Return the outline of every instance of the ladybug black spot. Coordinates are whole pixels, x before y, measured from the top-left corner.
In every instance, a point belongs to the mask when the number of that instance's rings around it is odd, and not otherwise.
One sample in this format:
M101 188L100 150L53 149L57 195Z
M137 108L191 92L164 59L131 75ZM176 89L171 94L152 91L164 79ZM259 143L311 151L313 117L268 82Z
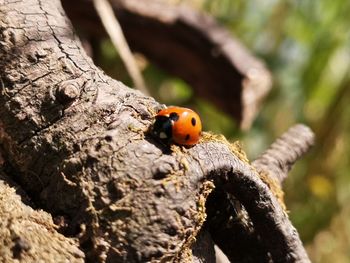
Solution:
M187 141L190 139L190 135L188 133L185 138L186 142Z
M176 122L177 120L178 122L179 116L176 112L172 112L171 114L170 112L169 118L174 121Z
M192 116L191 122L192 126L195 126L196 124L196 119L193 117Z

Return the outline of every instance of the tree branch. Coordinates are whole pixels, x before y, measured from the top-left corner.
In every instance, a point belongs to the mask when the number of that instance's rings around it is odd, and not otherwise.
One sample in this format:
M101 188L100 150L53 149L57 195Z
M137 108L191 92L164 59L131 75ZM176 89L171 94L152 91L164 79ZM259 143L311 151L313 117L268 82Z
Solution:
M200 143L189 149L176 146L168 147L155 140L148 131L154 120L154 115L161 106L151 98L145 96L108 77L94 65L84 52L71 27L58 1L47 0L9 1L0 0L0 77L2 81L0 96L0 131L1 151L6 169L25 190L36 204L55 215L66 219L65 233L78 238L88 260L96 262L125 262L164 261L185 262L193 260L191 248L206 219L206 202L208 211L208 222L218 219L222 221L221 229L233 234L230 227L232 217L225 218L225 205L218 207L207 202L210 193L222 197L223 204L230 204L235 197L247 212L247 219L239 222L248 222L252 237L264 260L295 262L308 262L308 258L296 231L278 202L267 186L261 181L255 169L247 163L237 148L224 140L210 135L204 136ZM231 260L237 253L231 245L232 236L222 236L218 234L215 240ZM212 219L210 211L218 211L219 216Z
M276 180L281 183L287 177L288 173L295 162L306 153L309 149L314 143L314 133L310 129L310 128L301 124L299 124L292 127L272 144L263 154L252 163L260 172L266 171Z

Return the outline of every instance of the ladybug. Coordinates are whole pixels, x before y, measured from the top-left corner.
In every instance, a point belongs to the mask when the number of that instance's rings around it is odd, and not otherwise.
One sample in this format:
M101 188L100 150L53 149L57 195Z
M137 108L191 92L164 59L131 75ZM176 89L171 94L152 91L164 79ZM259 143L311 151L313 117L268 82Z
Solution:
M197 143L200 137L202 128L201 121L197 113L192 110L187 108L173 106L159 111L155 118L155 122L153 126L153 134L159 139L168 143L172 142L180 145L191 146Z

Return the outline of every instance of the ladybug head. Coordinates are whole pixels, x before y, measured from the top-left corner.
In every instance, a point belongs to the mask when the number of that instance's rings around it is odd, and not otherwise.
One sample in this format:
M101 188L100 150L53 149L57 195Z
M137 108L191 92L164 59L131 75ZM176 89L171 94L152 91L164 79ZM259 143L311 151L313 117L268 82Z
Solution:
M161 140L166 141L170 141L172 137L172 120L171 116L167 117L168 116L157 115L156 118L155 122L153 126L152 132L155 137Z

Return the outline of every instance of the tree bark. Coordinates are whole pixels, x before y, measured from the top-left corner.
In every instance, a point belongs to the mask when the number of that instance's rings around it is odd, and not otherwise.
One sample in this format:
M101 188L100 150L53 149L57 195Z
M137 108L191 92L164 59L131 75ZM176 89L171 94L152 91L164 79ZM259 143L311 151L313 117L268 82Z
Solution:
M53 223L50 215L43 211L36 211L22 203L20 196L15 193L17 187L10 187L6 182L12 181L0 172L0 243L1 247L0 252L0 262L19 262L17 260L24 262L36 262L40 261L49 262L84 262L84 253L78 247L78 242L70 238L67 238L57 232Z
M263 261L308 262L308 258L296 231L277 199L236 145L228 143L224 138L205 133L198 145L188 149L174 145L170 147L160 143L148 133L156 112L162 106L152 99L110 78L97 68L84 52L67 19L59 1L45 0L11 1L0 0L0 138L4 169L28 194L36 205L48 211L55 217L63 220L61 231L66 235L77 237L87 260L93 262L126 262L163 261L188 262L193 260L191 248L206 219L206 201L212 191L212 200L223 201L219 204L208 201L208 222L222 221L218 229L208 227L210 234L231 260L237 258L233 240L235 233L231 227L232 217L227 217L227 208L233 209L232 203L235 198L246 213L244 219L236 221L248 227L254 245L258 248L256 255L264 255ZM255 250L252 246L253 253L241 254L242 260L248 261L254 257Z

